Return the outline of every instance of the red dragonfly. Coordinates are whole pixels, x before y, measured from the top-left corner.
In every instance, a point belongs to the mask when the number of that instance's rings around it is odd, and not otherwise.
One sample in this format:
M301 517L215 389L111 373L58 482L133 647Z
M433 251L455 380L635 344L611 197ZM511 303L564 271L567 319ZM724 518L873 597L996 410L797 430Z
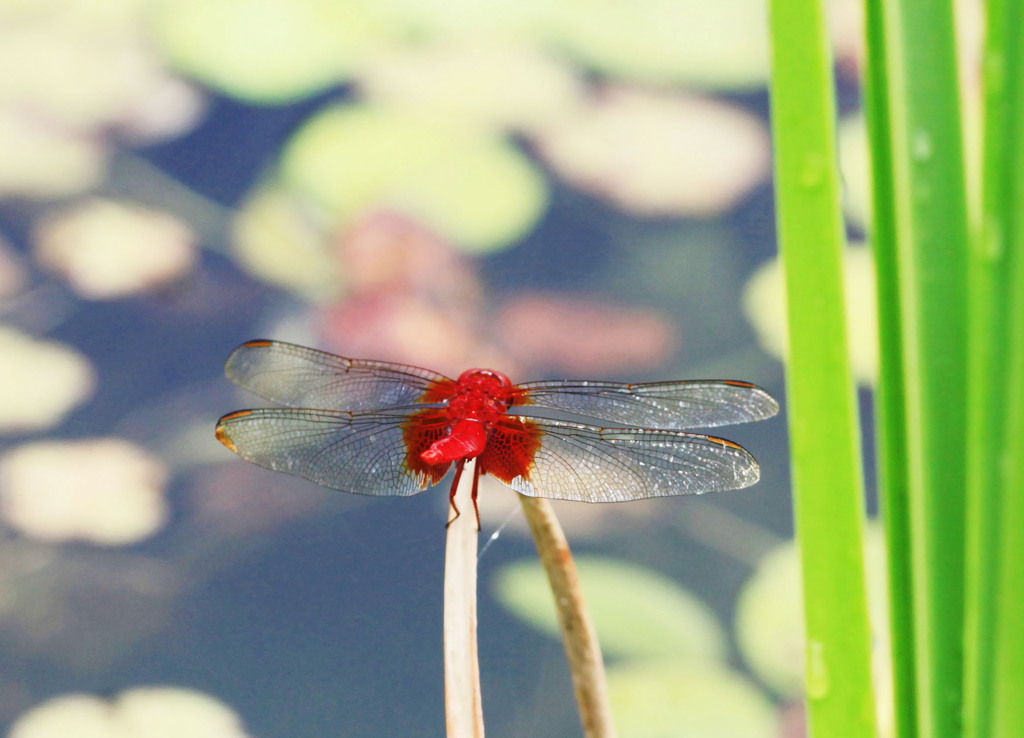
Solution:
M429 370L396 363L350 359L284 342L253 340L235 349L226 361L225 375L240 387L287 407L235 411L219 419L216 438L243 458L265 468L300 476L332 489L372 496L410 496L439 483L454 463L456 471L449 498L457 516L454 495L465 461L475 458L472 500L476 510L478 476L488 473L522 495L591 502L613 502L744 488L759 480L759 466L743 447L725 439L680 431L761 420L777 414L778 403L760 387L741 381L682 381L630 384L596 381L558 380L513 384L502 372L471 368L455 380ZM583 421L588 417L614 427L600 427ZM555 419L555 415L578 416L581 420Z

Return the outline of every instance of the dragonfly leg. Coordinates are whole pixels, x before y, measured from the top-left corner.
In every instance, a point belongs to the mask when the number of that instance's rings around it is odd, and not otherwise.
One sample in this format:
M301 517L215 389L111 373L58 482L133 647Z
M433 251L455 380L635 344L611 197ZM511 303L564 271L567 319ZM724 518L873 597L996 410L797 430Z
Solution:
M477 527L477 531L480 532L481 528L480 517L477 500L478 496L478 484L481 472L479 463L474 465L473 472L473 479L471 497L476 517Z
M465 459L461 459L457 461L454 476L450 491L450 507L456 514L448 520L446 524L446 528L452 524L461 514L455 502L455 497L458 486L463 470ZM474 496L474 506L475 504L475 494Z

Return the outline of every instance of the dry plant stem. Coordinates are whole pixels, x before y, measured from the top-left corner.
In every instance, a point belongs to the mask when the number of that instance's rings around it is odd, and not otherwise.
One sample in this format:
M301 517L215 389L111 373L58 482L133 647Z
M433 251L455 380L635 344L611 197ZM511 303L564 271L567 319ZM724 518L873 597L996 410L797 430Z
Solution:
M484 733L477 644L477 624L476 597L478 532L471 492L475 469L475 460L468 460L465 465L455 495L455 503L461 513L447 528L444 586L444 667L446 732L447 738L482 738Z
M614 738L615 732L608 704L604 667L595 631L586 609L571 552L564 534L549 502L541 498L533 498L520 495L520 500L553 593L571 672L583 727L585 738Z

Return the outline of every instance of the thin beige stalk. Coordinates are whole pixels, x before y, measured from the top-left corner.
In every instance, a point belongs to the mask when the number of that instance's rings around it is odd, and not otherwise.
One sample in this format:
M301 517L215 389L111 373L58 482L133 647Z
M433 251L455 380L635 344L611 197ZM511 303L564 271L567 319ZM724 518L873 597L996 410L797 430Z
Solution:
M553 593L575 690L585 738L614 738L616 734L608 705L604 666L595 631L586 609L572 555L564 534L549 502L545 499L520 496L520 500Z
M465 465L455 496L455 503L462 514L447 527L444 587L444 670L447 738L483 738L484 732L477 646L477 623L476 600L478 528L471 496L475 460L468 460Z

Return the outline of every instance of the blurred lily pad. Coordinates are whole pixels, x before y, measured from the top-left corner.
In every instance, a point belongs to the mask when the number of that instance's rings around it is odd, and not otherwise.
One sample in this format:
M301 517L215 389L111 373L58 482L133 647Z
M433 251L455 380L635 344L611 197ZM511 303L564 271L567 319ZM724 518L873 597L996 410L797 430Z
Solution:
M764 556L753 575L745 585L737 603L736 622L737 640L741 653L756 675L784 698L800 698L803 692L804 652L804 626L800 553L794 541L788 541ZM869 612L871 618L873 661L880 698L878 706L883 715L887 709L891 713L891 694L887 683L892 673L888 667L889 651L886 574L884 539L880 526L872 523L865 528L864 546Z
M63 277L77 294L87 299L106 300L120 299L150 290L158 289L183 277L195 267L197 259L193 235L188 225L169 213L124 201L101 199L92 199L63 210L54 211L38 222L33 233L33 250L41 265Z
M779 694L788 698L799 698L803 693L804 645L801 572L798 550L793 542L788 542L764 556L754 574L744 587L737 604L736 623L738 645L745 659L757 676Z
M499 136L465 128L451 121L362 106L334 106L320 113L297 132L284 152L281 168L282 182L298 194L310 197L337 219L339 225L346 225L370 209L388 209L408 215L466 250L486 250L504 247L527 233L545 209L548 191L542 174L513 146Z
M252 274L272 284L312 297L318 297L338 292L340 285L340 261L332 257L327 231L316 219L315 214L303 212L301 204L280 189L266 188L252 194L236 215L233 222L233 239L235 251L242 266Z
M385 33L364 4L356 0L265 0L255 3L244 0L160 0L152 15L153 34L172 63L187 74L231 96L257 103L285 103L315 93L350 76L384 41Z
M610 669L608 675L609 698L616 726L622 735L649 738L774 738L778 735L778 715L768 699L746 677L713 663L643 662Z
M93 136L78 131L41 126L29 116L19 115L9 110L0 110L0 197L14 196L38 198L60 197L78 193L95 185L105 174L108 152L104 145Z
M479 38L485 36L505 37L527 35L538 26L557 4L536 0L446 0L442 3L435 0L373 0L373 12L409 37L420 39L432 38L449 39Z
M25 534L44 541L82 540L99 545L113 546L131 544L151 536L167 522L168 509L164 494L169 472L163 463L132 443L116 438L99 438L71 441L37 441L19 446L0 457L0 514L9 525Z
M846 329L851 365L855 379L862 384L872 386L877 379L878 365L877 324L874 265L871 250L862 244L851 244L844 252L844 284L846 304ZM756 329L761 346L768 353L784 361L788 351L788 330L786 322L784 293L785 277L782 263L776 258L759 267L750 277L744 290L743 307L748 320Z
M576 563L588 607L595 624L603 652L620 657L716 660L724 658L726 643L723 631L709 607L677 583L648 570L604 558L580 557ZM533 626L556 636L559 631L552 596L546 577L539 563L523 561L505 567L495 576L494 589L497 599L509 610Z
M45 430L57 425L75 408L88 400L95 390L97 378L95 369L87 357L70 346L56 341L37 340L9 326L0 325L0 356L4 357L0 365L0 433L18 433Z
M239 717L226 705L214 697L194 690L163 686L134 687L121 693L112 701L85 694L70 694L54 697L23 714L18 718L9 734L10 738L50 738L73 735L83 738L167 738L173 736L217 736L221 738L244 738L248 736Z
M24 114L34 126L48 130L93 131L118 123L170 80L146 40L141 18L145 15L145 4L136 0L107 0L101 3L66 0L37 2L5 2L1 4L2 26L0 45L0 95L6 112Z
M443 115L466 122L478 122L494 128L508 127L526 131L554 123L580 104L584 86L575 68L560 58L531 45L474 38L460 43L432 45L388 55L378 60L360 75L360 88L375 103L436 115Z
M712 3L694 0L570 0L556 5L560 12L554 23L554 41L586 63L615 78L655 83L686 83L710 89L750 89L762 86L767 80L769 66L767 16L767 3L763 0L721 0Z
M871 217L870 166L866 125L863 115L855 115L841 121L838 131L839 157L842 173L844 210L847 217L853 224L863 229L869 222Z
M599 194L623 209L646 215L672 215L710 217L732 206L768 175L770 167L770 141L762 123L748 112L731 105L690 95L671 95L624 87L609 86L594 100L538 133L537 148L547 163L578 188Z

